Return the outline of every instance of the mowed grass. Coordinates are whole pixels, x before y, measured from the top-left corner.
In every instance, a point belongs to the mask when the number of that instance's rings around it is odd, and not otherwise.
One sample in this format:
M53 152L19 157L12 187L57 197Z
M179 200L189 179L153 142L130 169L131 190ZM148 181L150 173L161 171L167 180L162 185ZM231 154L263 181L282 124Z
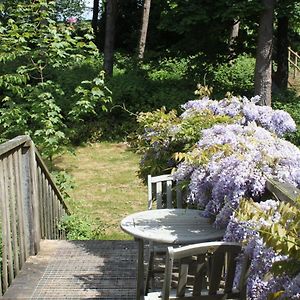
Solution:
M87 146L76 148L75 155L67 154L61 156L55 160L55 165L60 169L65 170L72 175L75 181L75 187L70 194L72 200L68 202L71 211L75 211L84 216L88 216L90 220L103 225L105 232L104 239L129 239L131 238L120 229L120 221L127 215L139 211L147 209L147 188L136 175L138 168L139 156L128 150L127 146L123 143L96 143Z

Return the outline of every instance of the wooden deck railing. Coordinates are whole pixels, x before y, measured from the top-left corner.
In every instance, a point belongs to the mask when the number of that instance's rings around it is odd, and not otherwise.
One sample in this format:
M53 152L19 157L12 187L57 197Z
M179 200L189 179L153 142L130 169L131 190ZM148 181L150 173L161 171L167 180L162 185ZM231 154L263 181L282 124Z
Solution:
M282 182L280 182L271 178L269 178L266 183L266 187L278 200L282 201L287 202L299 208L300 210L300 202L296 200L300 198L300 190L290 184Z
M12 281L22 267L29 255L36 255L39 250L39 244L41 239L64 239L64 232L60 231L57 225L62 216L68 214L68 210L59 191L51 178L48 170L46 166L43 162L30 137L26 136L20 136L0 145L0 192L1 214L2 244L2 265L0 285L0 296L5 292Z
M293 79L295 79L300 72L300 56L297 52L293 51L289 46L288 51L288 59L289 69Z

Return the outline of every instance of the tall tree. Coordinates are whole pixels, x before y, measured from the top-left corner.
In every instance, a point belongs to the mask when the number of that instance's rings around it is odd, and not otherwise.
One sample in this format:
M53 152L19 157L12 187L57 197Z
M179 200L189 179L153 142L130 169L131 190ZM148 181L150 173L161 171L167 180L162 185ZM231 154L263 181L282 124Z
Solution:
M289 72L288 67L288 48L292 39L290 41L290 37L292 37L294 31L299 31L300 17L300 6L299 1L289 0L279 1L277 7L277 19L276 50L276 54L275 59L277 64L277 68L276 72L273 77L276 84L280 89L287 89L288 83L288 76Z
M229 48L231 56L235 56L235 51L234 47L236 42L236 40L238 37L240 25L240 19L237 17L236 17L233 22L232 28L230 33L229 42Z
M138 49L138 57L139 59L143 59L145 50L146 41L148 28L150 11L151 4L151 0L144 0L143 13L142 19L142 23L140 37Z
M104 55L104 69L106 73L106 75L111 76L113 72L113 63L114 51L115 29L115 23L117 11L117 0L107 0L106 5L106 13L105 34Z
M277 48L276 55L277 69L274 78L274 80L278 88L283 89L287 89L288 83L288 48L289 44L288 37L288 28L289 20L288 16L279 16L278 18L277 33Z
M95 39L95 43L99 49L99 32L98 25L99 7L99 0L94 0L93 3L93 9L92 22L92 26L94 33Z
M255 94L261 96L261 104L267 105L271 105L272 78L272 55L273 33L273 20L275 1L277 0L260 0L263 6L260 18L258 34L257 51L256 55L255 76L255 80L254 84Z

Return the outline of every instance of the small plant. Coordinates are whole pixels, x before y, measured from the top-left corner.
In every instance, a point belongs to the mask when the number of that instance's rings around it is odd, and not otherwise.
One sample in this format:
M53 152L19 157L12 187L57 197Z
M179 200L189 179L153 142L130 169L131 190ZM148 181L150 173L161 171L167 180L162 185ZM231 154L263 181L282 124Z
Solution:
M65 216L62 220L59 225L59 229L65 231L67 239L70 240L88 240L101 239L101 238L104 234L104 227L100 224L97 225L93 223L86 217L79 216L78 214L73 214L69 216Z
M50 174L54 177L54 180L56 184L64 199L70 198L70 196L69 194L73 189L75 185L75 183L72 176L68 173L65 171L54 171Z
M197 84L197 87L195 91L194 90L194 94L200 98L200 99L206 96L209 97L212 95L213 89L213 88L206 85Z

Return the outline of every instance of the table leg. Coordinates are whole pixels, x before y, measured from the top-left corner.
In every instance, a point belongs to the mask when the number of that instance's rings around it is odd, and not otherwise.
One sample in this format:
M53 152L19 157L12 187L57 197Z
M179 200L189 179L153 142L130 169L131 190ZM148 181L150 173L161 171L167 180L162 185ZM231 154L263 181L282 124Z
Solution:
M137 238L135 239L138 243L138 256L137 275L137 283L136 296L136 300L140 300L144 299L144 240L142 239Z

